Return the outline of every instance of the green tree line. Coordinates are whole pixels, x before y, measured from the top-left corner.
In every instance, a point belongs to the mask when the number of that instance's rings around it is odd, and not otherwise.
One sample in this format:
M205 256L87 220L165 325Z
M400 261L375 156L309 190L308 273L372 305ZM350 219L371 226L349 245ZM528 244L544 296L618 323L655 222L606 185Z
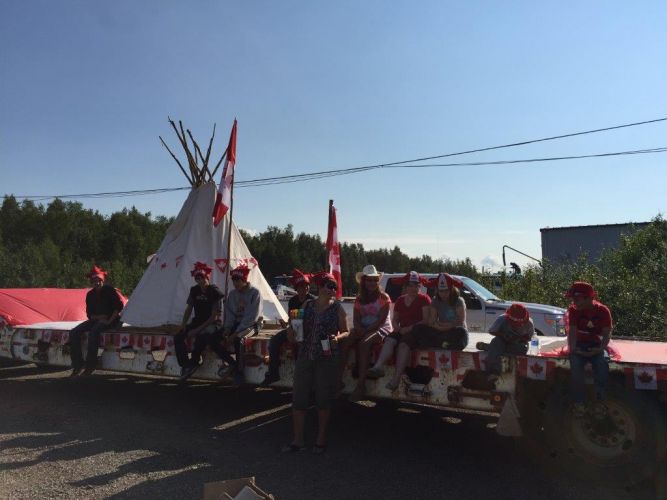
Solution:
M414 270L424 273L446 272L467 276L482 282L505 299L556 305L566 307L568 302L563 294L573 280L590 281L599 292L600 300L611 307L616 325L616 332L623 335L667 339L667 222L658 216L649 226L623 238L619 248L605 252L597 264L589 264L583 259L575 263L564 264L546 263L525 269L520 275L502 273L498 276L482 276L471 260L434 259L428 255L409 257L398 247L368 250L358 243L342 242L341 249L344 294L355 295L357 288L354 274L368 264L374 264L380 271L401 273ZM0 288L49 287L77 288L87 286L85 275L93 262L110 271L110 282L129 296L147 267L147 257L156 251L173 219L140 212L134 207L105 216L76 202L65 202L57 199L45 206L28 201L20 202L8 195L0 207ZM270 226L263 232L251 234L242 231L245 241L267 279L287 273L296 267L308 272L325 269L326 253L321 236L295 232L289 224L284 228Z

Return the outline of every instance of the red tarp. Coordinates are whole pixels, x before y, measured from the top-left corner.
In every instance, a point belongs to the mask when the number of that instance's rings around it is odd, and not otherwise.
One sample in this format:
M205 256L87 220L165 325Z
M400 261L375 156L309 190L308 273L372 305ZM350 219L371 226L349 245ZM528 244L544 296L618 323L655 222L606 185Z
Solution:
M87 319L86 315L85 296L90 289L67 289L45 288L33 288L31 289L0 289L0 319L12 326L19 325L28 325L38 323L68 321L81 321ZM119 292L122 302L126 303L127 299Z

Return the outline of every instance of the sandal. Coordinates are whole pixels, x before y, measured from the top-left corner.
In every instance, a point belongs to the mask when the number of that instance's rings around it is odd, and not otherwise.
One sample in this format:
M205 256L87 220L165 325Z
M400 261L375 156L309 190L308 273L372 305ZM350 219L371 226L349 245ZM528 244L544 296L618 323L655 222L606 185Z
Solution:
M281 450L281 452L286 453L292 453L301 452L306 450L306 447L302 445L302 446L297 445L293 443L284 446Z
M327 448L327 445L317 445L317 444L313 446L312 450L312 454L316 455L320 455L324 454Z
M372 380L377 379L384 377L385 373L383 369L381 368L373 368L373 367L367 370L367 378Z

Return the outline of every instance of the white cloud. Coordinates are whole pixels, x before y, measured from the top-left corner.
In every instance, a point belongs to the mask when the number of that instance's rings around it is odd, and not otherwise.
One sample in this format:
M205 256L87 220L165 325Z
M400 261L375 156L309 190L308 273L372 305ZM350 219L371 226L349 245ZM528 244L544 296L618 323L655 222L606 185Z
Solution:
M492 270L496 270L502 267L501 261L492 255L488 255L480 260L480 265L487 269Z

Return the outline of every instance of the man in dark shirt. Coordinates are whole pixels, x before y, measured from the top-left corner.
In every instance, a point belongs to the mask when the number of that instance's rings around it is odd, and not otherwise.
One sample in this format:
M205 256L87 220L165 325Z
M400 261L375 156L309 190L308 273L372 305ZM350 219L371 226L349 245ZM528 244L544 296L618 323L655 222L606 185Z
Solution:
M88 319L71 330L69 336L70 341L72 377L79 375L84 367L81 345L81 335L86 332L88 333L87 355L83 375L90 375L96 367L100 337L101 333L120 324L119 315L123 308L123 304L116 290L111 286L104 283L107 275L106 271L94 265L88 275L92 288L86 295L86 311Z
M174 338L175 349L178 362L181 367L181 379L186 381L199 367L201 355L209 341L210 335L218 329L221 312L221 301L224 295L217 286L210 283L210 275L213 269L204 263L197 261L191 273L197 284L191 288L189 294L180 332ZM188 359L185 341L187 337L194 338L194 344L190 358ZM195 317L188 323L193 309Z
M283 345L288 339L287 332L288 323L281 322L284 329L275 334L270 340L268 348L269 354L269 367L264 380L260 385L266 387L279 380L280 352ZM310 275L304 273L298 269L294 269L290 279L290 283L298 293L289 299L288 306L288 311L303 309L304 303L308 300L317 298L309 293L310 287Z

